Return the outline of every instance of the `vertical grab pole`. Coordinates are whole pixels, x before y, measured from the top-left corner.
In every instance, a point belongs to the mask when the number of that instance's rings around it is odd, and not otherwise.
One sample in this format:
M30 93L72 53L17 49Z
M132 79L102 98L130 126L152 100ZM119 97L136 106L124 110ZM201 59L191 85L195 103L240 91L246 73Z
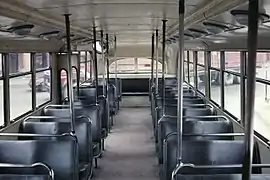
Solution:
M253 118L254 114L254 104L255 92L256 76L255 78L256 72L256 65L257 45L258 27L259 7L258 0L249 0L248 23L248 45L247 43L248 51L247 74L247 84L246 105L247 103L246 110L246 114L244 124L245 122L245 147L244 156L242 180L250 180L252 171L253 148L254 144L254 132L253 128L254 124Z
M107 76L107 93L108 95L109 87L109 41L108 34L106 34L106 45L107 53L106 62Z
M155 94L158 95L158 28L156 31L156 81L155 90Z
M104 66L103 79L103 94L105 97L106 91L105 77L105 73L106 67L105 69L106 65L105 59L104 55L105 57L103 45L104 44L103 35L103 30L101 30L101 48L102 46L101 50L102 60Z
M96 104L98 104L98 65L97 54L96 39L96 28L94 25L93 29L94 41L94 70L95 76L94 80L95 78L96 93Z
M85 51L85 65L84 69L85 73L85 78L84 76L85 80L83 81L87 81L88 76L87 78L87 71L88 73L87 68L87 59L88 61L87 57L87 53L89 52Z
M154 50L155 44L154 46L155 41L154 43L155 39L155 35L153 32L152 37L152 47L151 51L152 49L151 64L151 81L150 85L151 83L150 90L150 94L151 92L151 88L154 84Z
M184 65L183 67L184 61L184 24L185 4L185 0L179 0L179 43L179 52L178 71L178 93L177 112L177 133L178 131L177 138L177 164L175 169L173 170L172 175L172 179L174 180L175 176L183 164L182 161L182 144L183 124L183 120L182 122L183 114L183 108L182 110L183 104L183 89Z
M66 14L64 15L65 17L66 31L66 35L67 53L67 66L68 72L67 76L68 80L68 90L70 105L69 107L71 119L71 132L74 133L75 133L75 121L74 104L73 88L72 85L72 72L71 55L71 50L70 33L70 22L69 18L70 14Z
M118 81L117 76L118 78L117 69L118 69L117 64L117 59L116 54L117 56L116 52L117 46L116 42L117 42L116 36L114 36L114 55L115 69L115 82L116 86L117 98L118 96L118 91L121 91L117 88L119 88L118 85Z
M178 140L178 152L177 154L178 164L182 163L182 143L183 125L182 119L183 115L183 108L182 110L183 104L183 87L184 67L183 65L184 61L184 22L185 4L185 0L179 0L179 53L178 72L178 99L177 106L178 104L177 113L177 120Z
M164 116L165 112L165 47L166 43L165 45L166 41L166 24L167 20L162 20L163 24L162 37L163 35L162 40L163 38L162 43L162 113Z

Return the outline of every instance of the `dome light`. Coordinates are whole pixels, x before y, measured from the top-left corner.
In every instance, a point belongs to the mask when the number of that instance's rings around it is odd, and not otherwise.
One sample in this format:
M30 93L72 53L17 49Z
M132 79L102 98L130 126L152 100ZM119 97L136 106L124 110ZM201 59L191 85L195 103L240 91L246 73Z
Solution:
M236 19L239 24L243 25L248 26L248 11L246 10L232 10L231 13ZM270 18L270 16L264 13L259 13L258 24L262 24L262 23Z

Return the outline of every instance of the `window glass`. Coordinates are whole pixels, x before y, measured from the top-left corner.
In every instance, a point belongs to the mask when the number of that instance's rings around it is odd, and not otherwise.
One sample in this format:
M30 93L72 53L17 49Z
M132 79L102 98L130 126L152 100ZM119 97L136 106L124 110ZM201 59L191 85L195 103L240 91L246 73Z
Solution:
M188 59L187 55L187 51L184 51L184 61L188 61L188 60L187 57Z
M211 53L211 67L217 68L220 69L220 52L214 52L216 51L212 52Z
M211 81L211 86L210 84L211 90L211 99L216 102L216 103L220 105L221 95L220 79L219 81L220 78L219 73L220 75L220 71L212 70L211 71L211 77L210 75Z
M133 72L140 73L150 73L151 71L151 59L141 58L125 58L127 59L122 59L117 61L117 73L135 73ZM109 69L111 73L114 73L115 71L116 62L114 62L110 65ZM159 61L158 64L158 72L162 72L162 65ZM154 61L154 72L156 68L156 61ZM165 69L166 71L166 68Z
M125 73L134 72L135 70L135 63L134 58L125 58L127 59L122 59L117 61L117 72L121 73ZM110 72L114 72L115 70L115 63L112 63L110 66Z
M22 73L26 72L30 72L31 68L30 70L31 65L30 60L30 53L9 53L9 62L10 66L9 73L12 74Z
M62 69L64 70L61 70L61 91L62 99L66 99L64 98L68 97L67 84L67 74L66 70Z
M186 62L184 62L184 72L185 76L184 74L184 80L188 82L188 63Z
M35 57L36 67L37 70L42 69L49 68L50 66L50 59L51 57L49 53L35 53Z
M269 65L270 61L270 53L268 53L258 52L257 54L256 71L256 77L268 80L270 80L270 69L269 71L270 67Z
M192 62L194 61L193 52L194 51L189 51L189 61Z
M32 79L27 76L19 76L21 77L11 78L10 81L10 116L11 120L12 120L21 115L31 110L32 108L32 101L31 99L32 95L31 91L31 87L29 84L29 83L31 80Z
M50 101L51 87L51 81L50 70L45 70L47 71L43 71L36 74L36 103L37 107L41 105L46 102Z
M2 71L2 54L0 52L0 77L3 76Z
M141 58L143 59L138 59L138 71L141 72L145 72L150 73L151 71L151 61L153 60L149 59L145 59ZM161 66L161 70L162 72L162 68Z
M205 94L205 70L204 66L197 65L197 73L198 79L197 77L198 85L198 90L204 94Z
M3 91L3 82L4 81L0 80L0 126L4 125L4 106Z
M240 52L225 52L225 70L236 72L240 72Z
M189 77L190 83L193 87L194 85L194 74L193 71L194 73L193 69L194 71L193 65L191 62L189 65Z
M225 109L231 113L233 115L239 119L240 119L241 111L240 104L241 106L240 99L240 84L234 84L230 85L225 85L224 89L225 93ZM231 77L235 76L229 73L225 73L225 76Z
M270 123L269 119L270 117L270 113L269 109L270 105L270 86L265 84L259 83L257 81L256 86L255 100L254 113L254 129L265 137L269 139L270 139L270 130L269 132Z
M204 65L204 51L198 51L198 64Z

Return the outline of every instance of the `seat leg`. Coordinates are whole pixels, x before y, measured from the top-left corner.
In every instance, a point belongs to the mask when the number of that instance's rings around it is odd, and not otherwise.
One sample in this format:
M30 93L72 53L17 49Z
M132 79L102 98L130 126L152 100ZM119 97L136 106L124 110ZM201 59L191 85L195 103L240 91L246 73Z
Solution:
M95 168L98 168L98 164L97 160L98 162L97 158L94 158L95 163L94 161L95 164Z
M105 141L106 140L102 139L101 145L103 152L105 149Z
M114 118L112 114L111 118L112 126L114 125Z

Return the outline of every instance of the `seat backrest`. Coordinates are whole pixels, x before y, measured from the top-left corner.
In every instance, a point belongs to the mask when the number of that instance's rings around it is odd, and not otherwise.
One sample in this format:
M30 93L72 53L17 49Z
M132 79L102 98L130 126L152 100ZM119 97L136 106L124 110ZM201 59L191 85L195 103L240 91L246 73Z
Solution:
M94 105L90 105L88 106L84 106L79 109L80 110L75 110L76 117L83 115L84 115L91 118L92 124L92 138L94 142L100 142L101 140L101 119L99 109L100 111L99 106ZM69 109L65 108L66 109L45 108L43 114L49 116L62 117L65 119L70 117L70 113Z
M116 89L115 85L111 84L109 84L108 96L108 100L109 102L110 108L114 108L115 107L115 103L117 99Z
M96 94L96 88L93 86L85 86L87 87L81 86L83 87L79 87L79 95L81 96L85 96L89 99L88 100L93 102L94 104L96 97L95 98Z
M232 140L184 140L182 146L182 163L191 163L195 165L222 165L241 164L243 163L244 141ZM164 144L164 154L163 169L165 172L164 174L167 178L171 179L171 174L177 163L177 135L172 135L168 136ZM213 174L240 173L242 170L242 168L231 168L213 169L215 168L207 169L198 169L186 168L181 170L181 173L196 174Z
M0 179L7 180L51 180L53 177L53 170L48 166L40 162L36 162L38 163L30 164L18 164L4 163L0 163Z
M220 120L212 118L210 119L203 118L196 120L196 121L185 118L183 122L183 130L184 134L203 134L224 133L233 133L233 123L228 120L223 120L225 119ZM170 134L174 132L177 132L177 118L175 117L166 117L166 116L160 119L158 126L158 146L159 152L158 150L159 162L162 163L163 161L163 156L162 152L163 150L163 142L166 137ZM185 140L233 140L233 136L183 136L184 141Z
M51 178L47 175L27 175L11 174L0 174L0 179L3 180L51 180Z
M207 174L201 175L196 175L184 174L186 175L180 174L182 175L177 175L176 179L179 180L242 180L242 175L240 174L219 174L211 175ZM268 174L259 174L261 175L252 174L251 176L251 180L270 180L270 175Z
M59 137L57 140L0 140L0 163L27 164L32 164L36 162L41 162L47 165L53 169L55 174L55 179L64 180L74 180L78 178L78 144L76 140L72 138L68 139L66 137L63 139Z
M108 100L105 98L107 97L101 96L99 98L100 111L101 123L102 121L101 125L102 129L105 129L108 133L109 127L109 121L108 112L109 114L108 109Z
M51 118L45 119L31 119L31 116L27 121L23 121L20 125L20 132L23 133L38 134L59 135L71 132L71 123L67 121L66 123L63 118L60 119L62 122L59 122L59 119L56 118L55 119ZM90 122L86 119L80 118L82 119L77 119L75 125L75 133L78 140L79 148L79 161L82 162L89 162L92 166L92 161L93 157L92 148L93 144L92 143L91 126L91 122Z
M184 101L183 107L184 105L183 114L185 116L203 116L216 115L216 110L210 106L204 105L206 106L204 106L200 104L187 105ZM173 116L177 116L177 106L175 105L165 105L164 109L165 115ZM157 119L160 119L161 117L161 113L160 108L157 108Z
M110 78L109 80L109 84L110 83L114 84L117 88L116 87L117 93L118 94L116 95L121 96L122 92L122 88L121 85L122 87L121 83L121 79L120 78L114 79L116 78Z

